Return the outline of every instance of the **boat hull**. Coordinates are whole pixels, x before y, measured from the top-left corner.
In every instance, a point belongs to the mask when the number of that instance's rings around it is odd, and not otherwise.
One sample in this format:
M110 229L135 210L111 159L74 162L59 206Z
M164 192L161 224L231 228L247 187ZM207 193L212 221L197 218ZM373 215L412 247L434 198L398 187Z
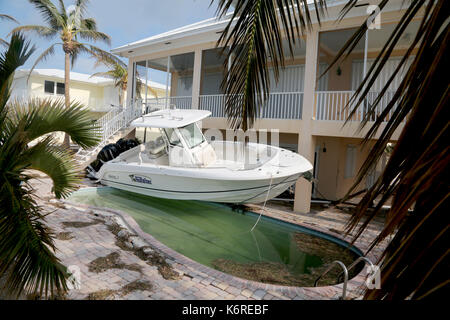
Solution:
M280 177L275 177L264 179L241 181L243 180L223 180L219 181L212 179L181 176L171 176L149 171L144 173L140 167L133 170L128 165L125 172L116 167L106 171L101 181L102 184L119 189L154 197L183 200L195 200L230 203L259 203L277 196L294 184L301 175L301 173Z
M163 198L185 200L195 200L230 203L259 203L277 196L294 184L304 173L312 169L312 165L304 158L296 153L276 147L249 143L245 152L240 160L228 160L238 158L241 148L239 144L227 142L214 142L215 153L222 160L217 160L214 164L204 167L171 166L149 161L145 162L137 156L138 152L143 152L137 147L104 164L96 174L96 178L104 185L149 196Z

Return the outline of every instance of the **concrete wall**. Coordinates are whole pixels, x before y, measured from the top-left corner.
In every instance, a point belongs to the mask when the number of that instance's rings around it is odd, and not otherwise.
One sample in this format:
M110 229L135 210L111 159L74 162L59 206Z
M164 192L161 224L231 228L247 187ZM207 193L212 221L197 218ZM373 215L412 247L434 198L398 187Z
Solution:
M104 90L103 86L99 86L94 84L71 81L70 84L70 99L77 101L82 103L92 110L98 110L105 109ZM49 98L59 98L64 99L64 95L53 94L49 94L44 92L44 84L46 80L51 81L57 82L64 83L65 80L51 77L31 76L29 82L29 93L30 97Z
M321 198L329 200L336 200L342 198L354 184L358 172L366 158L368 157L370 148L374 142L370 142L365 146L361 145L362 139L319 136L315 138L318 149L318 164L316 168L317 172L317 191L315 195L317 198ZM345 171L347 160L347 145L351 145L356 147L355 168L353 176L345 177ZM357 188L355 192L366 188L366 180L363 180ZM326 151L324 153L324 147Z

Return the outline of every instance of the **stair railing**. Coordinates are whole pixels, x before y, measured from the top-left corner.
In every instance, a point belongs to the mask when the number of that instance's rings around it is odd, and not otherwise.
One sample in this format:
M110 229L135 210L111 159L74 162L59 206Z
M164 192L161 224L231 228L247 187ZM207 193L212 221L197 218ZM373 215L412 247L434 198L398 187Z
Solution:
M75 158L81 162L87 159L94 153L107 144L108 140L115 134L122 129L128 127L131 122L142 115L142 108L139 108L137 102L136 104L132 104L127 108L115 108L107 113L96 121L95 124L97 126L96 131L101 137L100 142L93 148L86 150L81 148L76 152Z

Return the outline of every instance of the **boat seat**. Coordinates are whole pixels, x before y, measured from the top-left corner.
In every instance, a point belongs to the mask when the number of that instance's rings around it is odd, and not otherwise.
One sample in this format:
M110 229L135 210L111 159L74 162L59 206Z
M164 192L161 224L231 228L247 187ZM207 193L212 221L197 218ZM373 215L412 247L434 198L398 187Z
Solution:
M164 140L161 136L156 139L157 140L147 142L145 145L145 149L148 153L148 157L153 158L158 157L165 153L165 144Z

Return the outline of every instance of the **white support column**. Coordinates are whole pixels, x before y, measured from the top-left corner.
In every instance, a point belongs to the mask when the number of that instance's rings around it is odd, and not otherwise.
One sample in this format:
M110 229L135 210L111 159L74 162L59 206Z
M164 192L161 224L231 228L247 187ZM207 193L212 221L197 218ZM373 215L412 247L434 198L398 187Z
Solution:
M199 100L201 84L201 80L202 58L202 49L196 49L195 51L194 62L193 79L192 90L192 109L198 109L199 107Z
M365 37L364 54L363 71L363 79L366 76L367 72L367 60L368 42L368 28L365 33Z
M311 133L313 110L314 108L316 83L318 63L318 43L319 33L316 27L312 31L307 34L306 43L305 76L302 117L302 124L299 131L298 148L298 152L309 161L313 164L314 156L315 140ZM312 189L312 184L302 177L296 183L295 194L294 211L304 213L308 213L310 210L310 205Z
M169 86L170 68L170 56L168 56L167 59L167 63L166 80L166 94L165 105L165 109L171 108L170 107L169 103L168 105L169 95Z
M127 90L126 95L127 93L126 106L129 107L130 107L132 102L132 94L134 79L133 69L134 61L131 59L129 59L128 64L128 77L127 81L128 83Z
M146 60L145 66L146 70L145 79L145 101L144 99L145 110L147 110L148 94L148 60Z

